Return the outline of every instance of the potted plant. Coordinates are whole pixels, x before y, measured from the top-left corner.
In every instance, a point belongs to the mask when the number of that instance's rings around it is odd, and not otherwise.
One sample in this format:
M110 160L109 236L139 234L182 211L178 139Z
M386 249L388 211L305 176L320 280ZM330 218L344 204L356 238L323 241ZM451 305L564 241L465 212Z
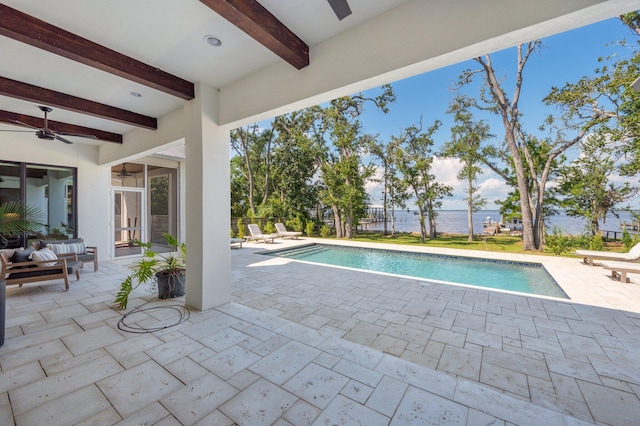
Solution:
M172 298L181 296L185 294L185 271L186 247L184 243L179 244L176 238L165 232L163 236L171 247L178 248L178 254L174 253L163 255L151 250L153 243L145 243L135 239L135 244L143 248L143 257L135 261L132 267L133 272L122 283L113 305L117 309L126 310L129 294L143 283L151 285L157 284L159 298Z
M42 210L35 206L31 206L19 201L9 201L0 205L0 249L5 248L9 241L7 237L14 237L24 233L34 233L38 231L44 226L41 222L44 217Z

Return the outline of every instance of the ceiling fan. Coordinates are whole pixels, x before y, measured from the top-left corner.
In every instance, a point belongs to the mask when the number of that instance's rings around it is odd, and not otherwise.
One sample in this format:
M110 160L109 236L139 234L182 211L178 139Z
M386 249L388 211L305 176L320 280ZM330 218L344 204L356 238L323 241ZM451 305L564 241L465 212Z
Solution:
M332 8L339 20L342 20L351 14L352 12L348 3L347 0L328 0L328 2Z
M36 130L35 134L39 139L50 140L56 140L70 144L74 143L62 136L84 137L83 138L97 139L97 137L92 135L81 134L61 132L57 132L50 129L48 125L48 119L47 114L53 110L49 107L43 106L39 106L39 108L44 114L44 126L40 128L15 120L10 120L15 123L22 126L31 128ZM26 132L28 131L12 130L0 130L0 131L15 132Z

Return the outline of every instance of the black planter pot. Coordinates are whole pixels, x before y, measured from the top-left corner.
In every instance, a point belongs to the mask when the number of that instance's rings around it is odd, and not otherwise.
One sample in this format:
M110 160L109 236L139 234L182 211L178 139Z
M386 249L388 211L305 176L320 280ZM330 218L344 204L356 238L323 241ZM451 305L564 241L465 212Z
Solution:
M6 283L4 280L0 280L0 346L4 345L5 329L5 322L6 300Z
M176 275L164 273L158 273L156 274L159 298L165 299L179 297L185 295L185 275L184 271Z

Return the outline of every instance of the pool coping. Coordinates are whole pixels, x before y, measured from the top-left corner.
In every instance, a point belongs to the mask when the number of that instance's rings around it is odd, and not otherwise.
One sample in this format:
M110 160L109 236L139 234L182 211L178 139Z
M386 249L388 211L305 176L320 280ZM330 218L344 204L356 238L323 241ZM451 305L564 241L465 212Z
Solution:
M330 240L306 237L298 240L279 240L274 244L252 244L247 246L253 249L258 249L256 253L313 244L319 244L340 245L431 254L437 254L486 259L490 257L497 260L542 264L547 271L568 297L567 299L487 288L482 288L488 291L504 292L528 297L547 298L554 300L623 310L633 312L640 312L640 306L633 301L640 300L640 274L630 275L631 283L625 284L612 279L609 272L599 266L590 266L583 264L582 259L556 256L546 256L530 253L505 253L489 251L406 245L365 242L355 240ZM449 285L469 286L453 282L444 282Z
M334 268L371 273L400 278L414 280L421 282L461 286L467 288L492 290L510 294L526 296L533 296L555 300L571 300L570 298L541 262L534 262L527 260L508 260L475 256L471 256L446 253L421 252L404 249L395 249L391 250L386 247L365 247L361 245L356 245L334 244L330 242L318 243L320 242L310 242L305 244L288 247L284 247L276 250L261 251L260 255L277 255L277 253L291 251L313 246L347 247L362 250L375 250L391 252L395 252L408 255L415 254L434 257L469 260L490 263L513 265L535 268L541 268L558 290L564 294L564 297L534 293L523 292L495 287L471 284L426 277L420 277L389 272L372 270L300 259L292 258L284 256L278 256L293 261L309 264L326 266Z

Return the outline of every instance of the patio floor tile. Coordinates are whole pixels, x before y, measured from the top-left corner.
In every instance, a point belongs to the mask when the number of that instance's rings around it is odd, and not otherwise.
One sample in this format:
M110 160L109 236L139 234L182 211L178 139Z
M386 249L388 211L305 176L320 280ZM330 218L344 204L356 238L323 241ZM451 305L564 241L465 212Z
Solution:
M311 363L302 370L283 385L283 388L295 395L323 410L330 402L345 386L350 381L347 377L313 363Z
M302 240L254 248L250 244L232 252L232 302L204 312L193 311L187 321L152 333L134 334L117 329L121 314L108 307L127 268L103 261L100 273L82 271L82 281L64 293L60 284L7 289L7 316L11 324L0 352L0 424L107 424L206 425L261 424L286 425L361 422L367 424L403 424L436 422L468 424L625 424L640 417L640 370L636 364L640 346L640 285L616 283L598 269L584 266L574 259L541 258L576 302L412 280L293 262L273 264L269 257L257 256L255 251L306 243ZM169 307L185 300L162 301L143 291L131 300L132 309L137 306L160 308L130 316L138 325L173 322ZM507 258L522 259L523 255L509 254Z
M210 373L204 375L199 379L190 383L182 388L169 393L161 402L171 413L175 417L184 425L192 424L202 418L238 393L238 390L221 379Z
M148 361L98 382L98 386L121 416L125 417L133 414L150 404L163 398L170 393L182 388L182 383L153 361Z
M241 426L267 426L273 423L288 410L297 401L297 397L268 381L261 379L221 406L219 410Z
M390 419L377 412L339 394L329 405L316 420L313 424L314 426L335 425L356 425L358 424L370 426L384 426L389 424Z

